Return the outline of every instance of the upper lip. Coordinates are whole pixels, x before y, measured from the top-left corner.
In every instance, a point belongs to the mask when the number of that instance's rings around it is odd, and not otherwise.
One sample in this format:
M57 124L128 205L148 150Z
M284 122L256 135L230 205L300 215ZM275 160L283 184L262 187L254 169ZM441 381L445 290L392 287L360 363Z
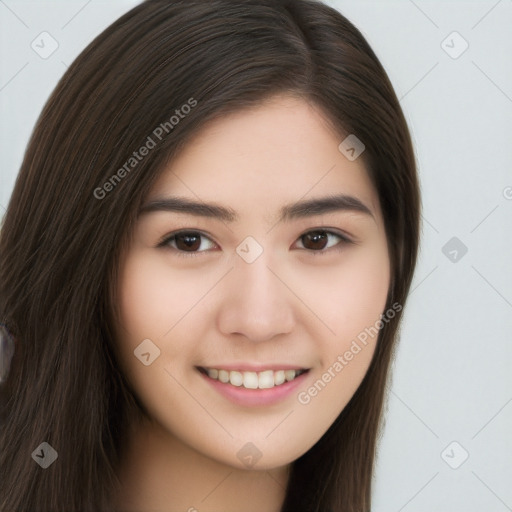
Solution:
M300 365L288 364L283 363L283 364L278 363L276 364L271 363L267 364L241 363L227 364L215 364L202 366L198 366L198 368L209 369L221 369L231 371L244 371L261 372L267 370L279 371L280 370L307 370L308 368Z

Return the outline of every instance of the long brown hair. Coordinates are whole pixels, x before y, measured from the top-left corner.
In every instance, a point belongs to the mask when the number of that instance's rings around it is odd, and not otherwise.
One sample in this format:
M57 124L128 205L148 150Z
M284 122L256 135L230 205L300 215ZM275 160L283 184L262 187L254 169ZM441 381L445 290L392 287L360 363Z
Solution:
M0 389L0 512L95 512L112 510L112 493L118 483L116 475L128 423L143 410L117 367L112 323L118 258L134 224L138 207L164 166L208 120L257 104L276 93L291 93L318 105L339 131L340 139L354 133L367 147L362 157L379 197L389 243L392 274L387 306L405 304L416 261L419 236L420 201L414 154L407 125L393 88L380 62L359 31L337 11L315 0L146 0L113 23L88 46L67 70L44 108L29 143L4 219L0 239L0 322L8 326L15 340L16 349L7 381ZM394 319L382 327L374 356L365 378L344 410L318 443L293 463L282 511L362 512L370 510L372 470L390 364L402 313L398 310ZM167 122L167 130L148 155L123 174L120 170L160 124ZM58 461L43 471L30 455L44 441L58 451ZM197 104L175 124L169 123L170 116L193 99Z

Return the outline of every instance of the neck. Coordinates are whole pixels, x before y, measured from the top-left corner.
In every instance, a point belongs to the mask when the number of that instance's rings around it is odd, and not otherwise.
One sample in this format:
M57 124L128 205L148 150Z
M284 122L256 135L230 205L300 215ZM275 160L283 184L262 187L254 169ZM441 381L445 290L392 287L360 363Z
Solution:
M205 456L179 440L159 425L146 421L135 429L130 436L123 458L119 474L121 486L115 500L115 510L119 512L137 512L149 510L153 512L219 512L259 512L263 510L270 512L279 512L284 501L286 485L288 481L289 466L266 470L253 470L236 468Z

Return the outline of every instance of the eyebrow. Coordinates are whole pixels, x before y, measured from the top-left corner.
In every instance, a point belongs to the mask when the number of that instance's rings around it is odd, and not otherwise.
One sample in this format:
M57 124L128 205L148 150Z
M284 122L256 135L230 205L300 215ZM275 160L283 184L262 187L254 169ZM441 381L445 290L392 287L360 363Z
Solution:
M297 219L339 211L345 211L362 213L375 218L369 207L356 197L341 194L301 201L283 206L280 211L278 222L289 221ZM174 212L215 219L230 223L237 221L239 217L236 211L230 208L214 203L196 202L186 198L176 197L166 197L149 201L140 208L138 215L161 211Z

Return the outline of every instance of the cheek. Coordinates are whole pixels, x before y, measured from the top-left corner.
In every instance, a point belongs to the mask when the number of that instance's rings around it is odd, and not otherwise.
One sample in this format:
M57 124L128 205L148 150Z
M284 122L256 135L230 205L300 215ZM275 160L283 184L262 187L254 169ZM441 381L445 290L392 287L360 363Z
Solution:
M302 389L303 401L299 395L297 401L304 406L310 403L329 405L327 409L318 408L319 417L334 419L350 399L363 379L370 364L382 324L379 320L384 312L390 282L389 263L386 244L377 244L365 251L348 252L339 265L316 268L313 273L309 275L303 291L314 308L316 319L309 322L309 328L319 356L319 367L314 386Z
M214 276L202 276L197 273L176 272L170 265L166 265L163 257L140 253L126 259L120 279L119 291L122 326L129 337L134 338L162 340L190 313L200 298L204 295L214 280L209 278Z
M190 366L189 359L195 350L194 343L189 343L191 337L199 338L203 323L190 324L201 312L202 304L199 300L212 285L215 276L203 276L196 273L178 272L165 262L165 256L135 249L124 261L120 272L118 290L120 317L120 323L116 327L120 361L123 371L139 397L154 417L158 417L167 407L169 403L189 403L180 386L170 374L177 376L180 383L187 384L188 375L182 371ZM144 352L150 352L150 364L146 365L137 358L137 353L142 353L138 346L145 346Z
M161 389L166 389L169 385L169 376L166 369L179 376L180 382L188 382L189 377L186 372L200 347L201 340L205 338L205 332L213 323L213 312L208 309L208 294L222 276L222 272L201 272L196 269L178 271L167 261L164 255L142 250L138 251L134 250L123 263L119 278L118 294L119 300L120 322L116 327L118 352L123 370L138 392L145 396L144 402L150 403L153 399L153 391L156 384ZM149 340L155 345L148 345L159 355L148 366L144 366L134 353L144 340Z
M288 278L294 280L294 289L315 314L309 316L308 323L313 339L316 339L321 353L331 355L350 346L350 340L358 336L362 331L376 322L384 311L390 282L389 261L385 241L363 248L350 248L334 262L326 259L324 264L320 259L324 256L317 256L320 263L313 266L306 272L301 268Z
M154 386L156 378L165 378L163 373L170 360L179 359L179 352L171 346L166 346L165 341L174 333L173 328L186 312L186 294L192 294L190 286L186 287L170 275L170 270L143 251L133 251L123 263L119 278L118 292L119 302L119 323L116 327L118 348L122 367L125 374L135 387L138 393L144 397L143 401L148 404L147 397L152 397L151 390ZM143 340L150 353L150 365L146 366L136 357L137 350L144 354L139 348ZM150 344L144 340L151 340ZM197 298L197 292L193 295Z
M366 252L358 256L354 255L347 265L341 268L337 275L333 276L333 281L337 285L330 290L331 299L329 312L333 319L334 331L341 334L344 340L355 337L366 328L372 325L377 321L385 306L390 282L389 267L387 256L383 251L375 251L374 253Z

